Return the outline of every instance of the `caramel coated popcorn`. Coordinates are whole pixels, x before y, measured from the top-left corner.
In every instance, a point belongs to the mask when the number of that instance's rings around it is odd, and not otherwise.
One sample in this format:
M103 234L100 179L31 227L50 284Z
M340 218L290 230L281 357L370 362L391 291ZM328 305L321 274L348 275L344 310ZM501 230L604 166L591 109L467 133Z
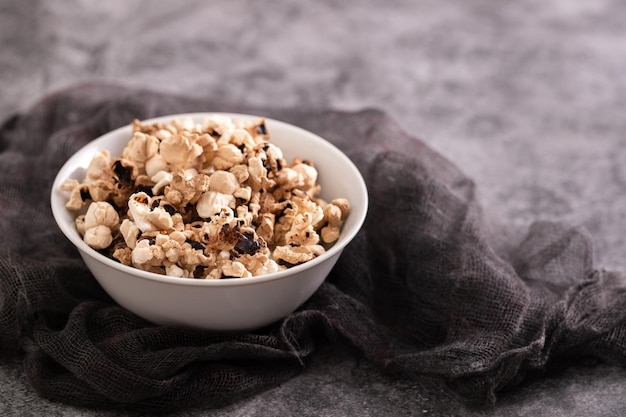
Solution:
M175 120L170 123L143 124L136 119L132 124L133 135L120 157L111 159L109 152L101 151L93 157L83 182L68 178L60 187L70 193L66 208L77 212L76 226L87 245L124 264L144 270L176 277L213 279L256 276L282 270L308 261L324 253L339 237L342 225L350 211L349 201L342 198L327 202L319 198L320 186L317 182L318 171L312 162L297 157L289 164L278 147L271 143L264 120L235 120L216 114L200 123L194 123L191 119Z

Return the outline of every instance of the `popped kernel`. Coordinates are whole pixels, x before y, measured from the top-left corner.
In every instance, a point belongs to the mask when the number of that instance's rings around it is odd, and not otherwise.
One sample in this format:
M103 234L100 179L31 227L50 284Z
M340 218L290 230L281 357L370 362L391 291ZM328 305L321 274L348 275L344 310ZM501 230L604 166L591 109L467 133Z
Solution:
M97 152L88 166L84 180L66 179L60 189L70 193L66 208L77 212L76 228L89 246L124 264L148 271L175 277L203 279L242 278L272 273L309 261L322 254L339 238L342 225L351 210L346 198L334 199L329 203L318 197L322 187L317 183L318 172L313 162L298 157L288 164L280 148L270 142L270 135L264 120L236 120L220 115L214 115L199 123L186 119L162 123L142 124L138 119L132 122L132 135L120 157L112 158L107 150Z

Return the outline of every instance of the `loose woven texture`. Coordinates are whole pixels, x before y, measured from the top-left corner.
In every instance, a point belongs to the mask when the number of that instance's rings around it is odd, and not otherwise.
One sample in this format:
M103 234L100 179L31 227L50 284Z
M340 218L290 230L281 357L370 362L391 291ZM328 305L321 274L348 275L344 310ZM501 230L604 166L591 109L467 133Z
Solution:
M23 355L28 379L42 396L71 404L94 407L133 407L146 411L166 411L195 405L218 406L275 385L298 374L319 343L350 343L384 372L402 378L426 378L441 382L464 398L484 403L493 402L498 391L520 382L529 371L542 371L548 363L589 355L623 365L626 357L626 309L625 276L592 268L590 240L583 230L550 223L535 224L517 250L505 257L496 253L488 237L499 231L486 228L475 200L473 182L448 161L404 131L381 111L341 112L251 108L115 86L94 84L77 86L46 97L27 112L6 120L0 131L0 301L0 348L3 355ZM370 196L370 208L364 228L345 251L327 281L304 306L280 322L248 334L224 334L154 326L116 305L97 284L76 252L54 223L49 205L50 187L58 169L77 149L105 132L139 119L192 111L240 111L280 119L316 132L337 145L352 159L365 177Z

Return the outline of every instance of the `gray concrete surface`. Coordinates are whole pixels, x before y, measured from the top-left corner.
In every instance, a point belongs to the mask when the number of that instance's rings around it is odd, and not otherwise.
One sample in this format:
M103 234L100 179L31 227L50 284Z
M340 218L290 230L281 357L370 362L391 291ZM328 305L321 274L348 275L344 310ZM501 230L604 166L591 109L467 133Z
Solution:
M272 107L356 109L375 107L388 112L406 129L460 166L477 184L480 200L490 221L509 224L508 233L500 238L503 248L515 244L534 220L557 220L586 227L594 240L596 266L626 270L626 116L626 3L620 1L520 0L505 3L492 0L367 0L352 2L323 0L314 2L278 1L108 1L70 0L53 2L0 0L0 119L27 108L48 92L83 81L104 80L197 96L210 96L233 102ZM222 409L181 411L180 416L221 415L376 416L626 416L626 369L607 365L579 364L503 393L494 409L472 411L433 387L387 379L348 352L320 351L303 374L281 386ZM0 358L0 416L120 416L124 413L76 409L39 398L26 382L19 359Z

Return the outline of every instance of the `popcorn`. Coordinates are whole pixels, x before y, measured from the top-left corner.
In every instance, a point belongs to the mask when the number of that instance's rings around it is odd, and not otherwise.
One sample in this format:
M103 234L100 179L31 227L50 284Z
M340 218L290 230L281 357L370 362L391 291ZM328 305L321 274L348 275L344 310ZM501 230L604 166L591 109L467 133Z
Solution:
M325 252L323 247L318 245L304 246L293 246L287 245L285 246L277 246L274 251L272 256L277 261L282 261L292 265L303 263L311 260Z
M239 181L235 175L227 171L220 171L222 170L214 172L210 177L209 188L211 191L220 192L218 193L233 195L239 187Z
M196 206L196 211L200 217L206 219L219 214L224 209L235 209L236 199L232 194L226 194L215 191L209 191L202 194L199 199Z
M337 240L339 236L340 228L341 217L342 213L339 207L331 203L323 208L324 217L327 221L327 225L321 229L321 233L323 241L327 243L331 243Z
M164 195L167 201L175 207L181 209L190 203L194 203L201 197L202 193L209 189L209 179L207 175L203 174L195 175L188 179L185 173L186 172L178 171L173 173L168 185L164 188Z
M216 170L225 170L243 162L244 161L244 157L243 153L238 147L231 143L227 143L225 144L218 144L218 148L216 152L213 160L213 164Z
M90 246L95 249L103 249L109 246L113 242L112 233L118 226L119 216L115 209L108 202L92 202L89 207L84 217L80 219L81 226L78 228L84 230L84 241Z
M86 175L84 182L86 184L90 184L95 183L100 180L106 181L111 175L112 171L109 160L110 160L110 155L107 150L103 150L95 154L87 168Z
M132 138L122 153L123 158L134 161L138 167L144 167L147 161L149 161L159 153L159 139L153 136L145 134L141 132L135 132Z
M312 162L297 157L289 164L279 147L269 142L270 136L263 120L235 120L216 114L199 124L187 119L165 123L142 124L138 119L132 122L133 134L120 157L112 159L107 150L98 152L89 164L83 182L68 178L60 188L70 194L66 208L77 212L76 227L88 245L123 264L152 272L180 278L212 279L253 277L278 271L309 261L322 254L339 238L342 224L350 212L349 202L343 197L328 203L318 197L321 187L317 182L318 171Z
M173 230L174 222L171 215L162 207L153 207L156 200L147 195L144 191L132 194L128 202L128 214L130 218L135 224L139 230L143 233L163 230L167 232Z

